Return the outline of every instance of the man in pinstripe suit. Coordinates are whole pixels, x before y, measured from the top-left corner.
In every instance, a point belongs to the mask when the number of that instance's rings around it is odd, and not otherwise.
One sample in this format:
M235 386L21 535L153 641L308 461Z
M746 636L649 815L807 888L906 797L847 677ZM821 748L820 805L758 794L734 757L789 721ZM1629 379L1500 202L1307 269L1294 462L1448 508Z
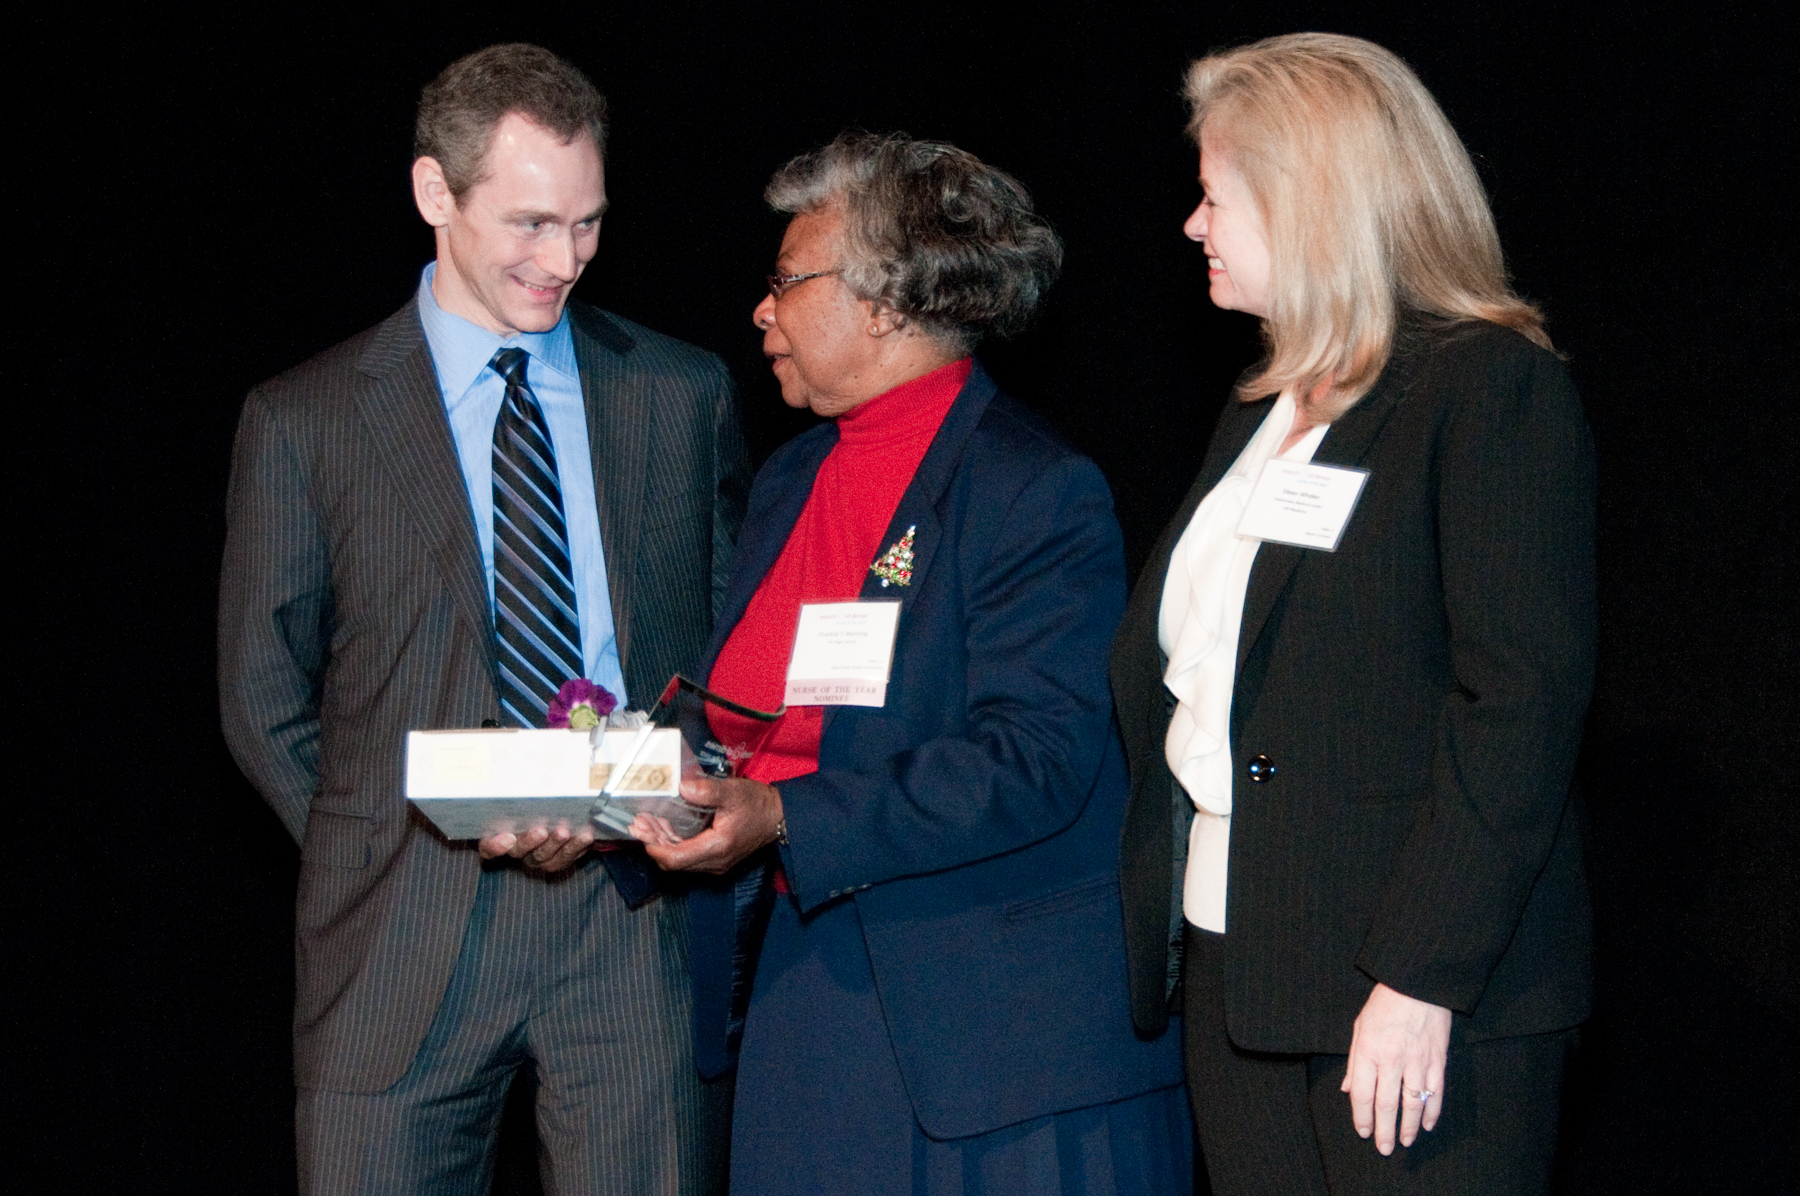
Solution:
M448 843L409 811L402 797L401 750L407 729L538 723L557 683L579 674L642 704L706 646L749 481L729 378L718 358L567 298L596 245L604 195L604 101L577 70L536 46L494 46L450 66L422 97L413 189L439 250L414 299L386 321L251 391L234 452L220 612L220 672L224 729L237 761L303 847L297 910L296 1123L302 1191L325 1193L484 1193L491 1184L493 1144L508 1085L526 1068L535 1080L544 1186L555 1193L719 1191L727 1094L700 1083L692 1058L685 907L636 851L590 852L586 832Z

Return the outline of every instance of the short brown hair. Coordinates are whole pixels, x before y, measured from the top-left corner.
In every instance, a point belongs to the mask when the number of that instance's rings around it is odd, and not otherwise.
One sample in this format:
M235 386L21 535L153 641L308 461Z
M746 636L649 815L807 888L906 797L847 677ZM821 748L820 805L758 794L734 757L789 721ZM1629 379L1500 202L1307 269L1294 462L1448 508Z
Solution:
M604 154L607 110L605 99L579 69L547 50L525 42L490 46L455 61L422 90L415 129L415 157L432 157L439 162L450 191L458 201L483 178L483 164L496 127L507 114L518 113L568 142L584 132L593 138L597 150Z

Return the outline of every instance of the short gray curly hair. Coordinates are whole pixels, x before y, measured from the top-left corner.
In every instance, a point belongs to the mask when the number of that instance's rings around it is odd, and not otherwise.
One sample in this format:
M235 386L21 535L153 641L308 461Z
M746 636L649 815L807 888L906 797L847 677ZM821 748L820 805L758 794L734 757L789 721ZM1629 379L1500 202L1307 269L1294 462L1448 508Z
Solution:
M1028 192L1016 179L947 143L912 139L903 134L845 132L820 149L796 157L775 173L764 195L775 210L793 215L842 205L845 218L843 280L861 300L873 302L940 341L966 352L987 336L1006 338L1025 328L1060 270L1063 251L1059 238L1035 211Z

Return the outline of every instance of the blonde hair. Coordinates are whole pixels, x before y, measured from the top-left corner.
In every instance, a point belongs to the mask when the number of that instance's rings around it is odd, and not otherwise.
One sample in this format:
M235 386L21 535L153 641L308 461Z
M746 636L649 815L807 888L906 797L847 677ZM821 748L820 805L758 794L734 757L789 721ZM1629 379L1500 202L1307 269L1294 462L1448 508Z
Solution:
M1367 392L1388 362L1403 307L1450 320L1484 320L1503 325L1549 349L1541 312L1511 291L1487 198L1465 148L1428 91L1398 56L1362 38L1301 32L1198 59L1187 72L1186 93L1193 110L1188 132L1236 169L1262 218L1271 261L1265 339L1269 351L1258 372L1237 387L1246 402L1290 388L1316 421L1334 420Z

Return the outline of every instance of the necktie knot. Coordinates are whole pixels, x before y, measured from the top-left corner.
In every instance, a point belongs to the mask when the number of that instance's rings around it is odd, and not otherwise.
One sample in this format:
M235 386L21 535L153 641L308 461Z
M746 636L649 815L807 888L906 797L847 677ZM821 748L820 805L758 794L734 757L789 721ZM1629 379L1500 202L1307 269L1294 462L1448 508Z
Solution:
M513 385L523 387L527 385L525 373L528 356L527 350L517 347L499 349L490 361L489 366Z

